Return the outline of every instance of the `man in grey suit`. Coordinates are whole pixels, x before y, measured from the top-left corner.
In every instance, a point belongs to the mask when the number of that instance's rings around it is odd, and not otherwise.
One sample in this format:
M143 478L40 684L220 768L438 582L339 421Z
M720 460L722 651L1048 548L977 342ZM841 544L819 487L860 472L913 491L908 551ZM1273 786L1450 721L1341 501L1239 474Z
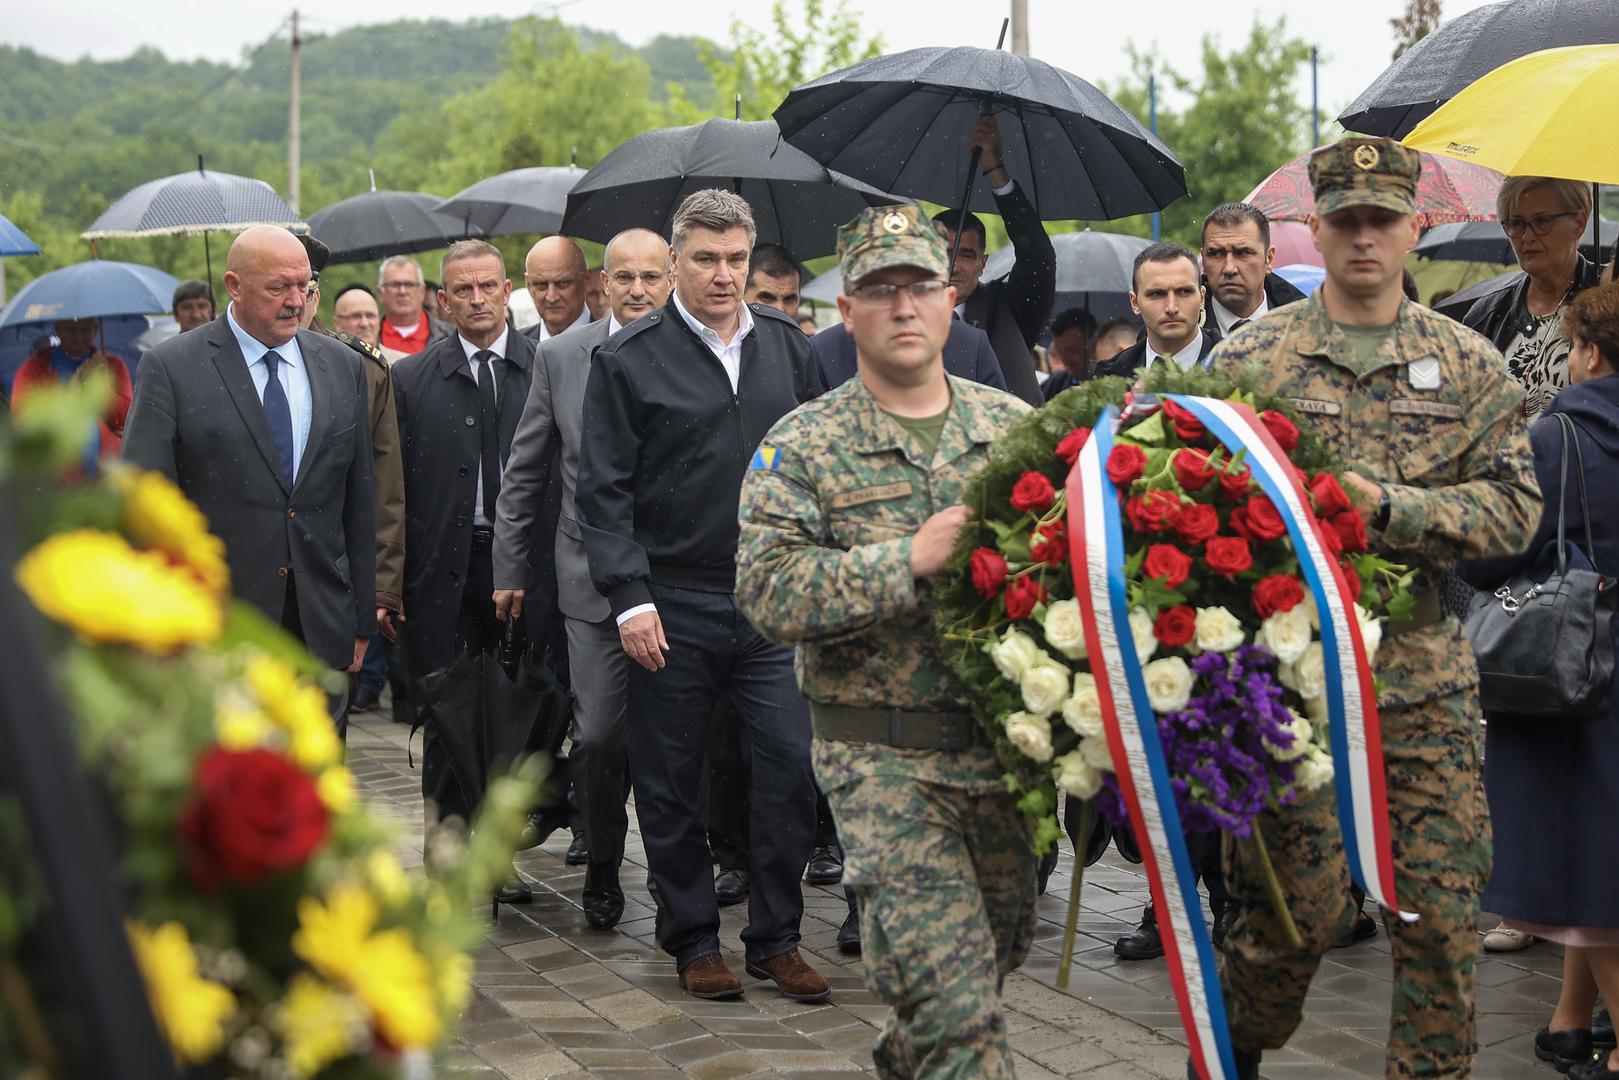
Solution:
M603 274L610 305L610 318L571 329L541 343L523 415L511 447L498 504L494 549L494 598L498 614L521 613L526 577L542 501L553 464L560 469L563 486L561 516L554 543L559 607L566 619L571 678L576 698L576 733L569 767L583 815L589 858L582 902L588 923L597 930L613 927L622 914L624 899L617 877L626 835L624 722L626 657L607 600L594 589L576 517L574 495L580 448L586 382L594 349L622 327L665 305L670 289L668 246L656 233L634 228L616 236L606 247Z
M304 248L293 234L274 226L257 226L240 233L229 250L224 284L231 300L223 316L189 333L172 338L145 354L125 433L124 460L167 475L197 504L226 545L233 592L298 637L314 655L333 668L356 671L377 625L374 585L375 533L366 379L359 356L337 340L299 329L312 273Z

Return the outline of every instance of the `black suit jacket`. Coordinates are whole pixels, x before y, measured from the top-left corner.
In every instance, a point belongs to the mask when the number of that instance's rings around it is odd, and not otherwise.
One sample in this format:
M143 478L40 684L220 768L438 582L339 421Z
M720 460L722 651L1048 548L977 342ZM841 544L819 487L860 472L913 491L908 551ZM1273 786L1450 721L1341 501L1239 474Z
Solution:
M308 372L312 402L311 430L291 491L285 486L262 405L234 334L223 315L208 325L165 341L144 355L126 430L122 456L132 464L168 475L197 504L226 545L234 594L277 622L283 621L289 574L293 583L304 641L310 652L334 668L346 668L352 660L355 638L375 633L375 526L366 378L359 355L335 339L300 329L296 339Z
M1144 334L1134 344L1121 351L1112 358L1098 365L1092 377L1097 378L1112 376L1131 376L1147 362L1147 340ZM1200 361L1205 360L1219 338L1206 329L1200 329L1202 341L1198 355Z
M393 370L406 492L405 630L416 677L449 664L455 657L457 616L468 575L481 450L479 393L460 336L456 334L396 363ZM535 353L534 344L519 333L508 331L505 360L495 361L499 456L504 467L528 395ZM497 507L485 505L485 515L493 522ZM541 543L530 550L538 558L548 547Z
M986 334L954 317L943 349L944 367L949 374L1004 391L1008 388L998 360ZM810 338L812 354L826 388L833 389L857 374L857 352L852 334L841 324L835 324Z
M1283 306L1305 299L1306 295L1279 274L1270 271L1265 277L1262 285L1269 311ZM1214 291L1204 275L1200 281L1206 291L1205 305L1204 330L1213 335L1216 341L1222 338L1214 308Z
M1035 208L1017 185L1009 194L994 197L1017 256L1011 272L996 281L981 282L965 303L962 317L969 324L985 331L997 356L1009 391L1037 407L1043 400L1032 357L1032 349L1051 314L1055 298L1056 253Z

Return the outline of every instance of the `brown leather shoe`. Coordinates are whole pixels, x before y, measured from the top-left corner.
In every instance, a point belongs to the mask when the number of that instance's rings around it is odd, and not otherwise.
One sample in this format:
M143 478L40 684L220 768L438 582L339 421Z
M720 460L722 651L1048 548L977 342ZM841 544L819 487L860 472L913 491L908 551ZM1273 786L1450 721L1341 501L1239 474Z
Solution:
M829 996L830 987L826 979L804 960L798 949L795 948L760 964L747 963L746 972L752 977L774 981L784 996L797 1001L812 1002L825 1000Z
M703 999L722 999L740 997L742 992L741 982L729 969L717 952L698 957L679 972L679 985L688 993L695 997Z

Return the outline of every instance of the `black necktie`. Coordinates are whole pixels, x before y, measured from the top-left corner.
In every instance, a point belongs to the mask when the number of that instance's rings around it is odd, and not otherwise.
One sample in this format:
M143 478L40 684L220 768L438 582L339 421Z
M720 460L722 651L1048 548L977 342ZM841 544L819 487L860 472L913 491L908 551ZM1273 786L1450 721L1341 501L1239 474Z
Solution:
M1234 333L1245 325L1247 325L1250 320L1247 318L1240 318L1233 323L1228 331L1228 335Z
M284 360L273 349L263 354L268 376L262 400L263 406L285 485L290 490L295 480L294 461L294 437L289 403L284 389L278 377L278 367Z
M473 356L479 367L477 382L481 409L480 437L481 447L480 457L484 515L487 520L494 521L500 483L500 468L498 444L498 414L491 360L495 355L487 350L480 350Z

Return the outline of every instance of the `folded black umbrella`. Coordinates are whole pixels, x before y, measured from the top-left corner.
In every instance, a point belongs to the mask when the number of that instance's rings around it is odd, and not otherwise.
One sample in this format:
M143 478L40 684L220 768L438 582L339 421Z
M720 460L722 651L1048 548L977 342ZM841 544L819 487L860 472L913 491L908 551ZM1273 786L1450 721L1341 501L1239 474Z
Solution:
M330 248L330 264L369 261L389 256L443 248L461 238L481 236L483 232L462 219L435 211L440 197L421 192L373 190L345 199L309 217L310 233Z
M1534 52L1556 47L1619 42L1619 4L1611 0L1512 0L1476 8L1446 22L1401 55L1336 119L1348 132L1403 138L1422 120L1479 77L1512 60Z

